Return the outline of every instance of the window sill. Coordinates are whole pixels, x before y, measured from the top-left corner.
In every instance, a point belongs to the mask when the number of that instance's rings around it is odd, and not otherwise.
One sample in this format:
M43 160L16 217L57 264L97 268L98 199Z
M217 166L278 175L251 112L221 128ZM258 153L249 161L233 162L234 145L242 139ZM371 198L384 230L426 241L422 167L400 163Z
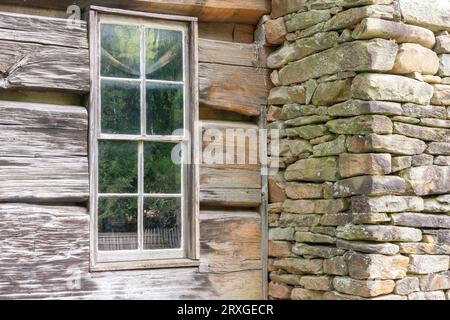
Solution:
M196 267L200 266L200 260L184 259L178 259L156 260L137 261L117 262L98 263L90 267L90 272L101 272L116 271L137 270L156 269L179 268Z

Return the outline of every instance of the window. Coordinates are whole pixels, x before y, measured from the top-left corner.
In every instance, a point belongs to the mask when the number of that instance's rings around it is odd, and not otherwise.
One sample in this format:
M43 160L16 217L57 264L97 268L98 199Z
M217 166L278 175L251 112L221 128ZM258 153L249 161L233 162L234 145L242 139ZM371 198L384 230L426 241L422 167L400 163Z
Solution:
M103 13L98 9L90 12L91 29L91 63L93 83L91 97L90 123L91 193L91 243L92 255L91 264L133 262L190 259L198 259L197 179L193 148L194 140L193 129L197 114L195 20L190 18L179 21L179 17L144 14L137 17Z

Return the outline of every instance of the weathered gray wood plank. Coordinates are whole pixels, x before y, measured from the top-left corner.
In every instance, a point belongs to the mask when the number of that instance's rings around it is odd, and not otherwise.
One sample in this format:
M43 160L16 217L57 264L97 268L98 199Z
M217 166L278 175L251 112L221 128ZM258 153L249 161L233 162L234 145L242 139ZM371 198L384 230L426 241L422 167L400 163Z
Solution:
M87 201L89 194L89 174L87 157L67 158L34 158L12 157L0 157L0 202L10 201L11 202L21 201L32 202L82 202Z
M260 205L261 201L261 189L248 189L226 188L212 188L205 190L200 190L200 203L205 205L219 207L256 207Z
M267 104L267 98L271 85L269 73L268 69L259 69L252 67L235 66L211 63L199 63L200 91L200 104L206 106L217 109L231 111L250 116L256 116L260 114L260 106Z
M10 40L16 42L29 42L48 45L52 45L76 48L88 48L87 35L87 25L85 21L80 21L78 26L72 25L69 20L56 18L38 16L4 12L0 12L0 39L5 40Z
M246 165L202 165L200 169L201 174L200 179L200 187L202 191L211 188L254 188L256 189L261 188L261 177L259 165L252 165L254 166Z
M50 89L65 90L77 92L88 92L90 87L88 49L82 48L73 48L0 40L0 88L19 88Z
M200 272L225 273L246 270L262 270L261 257L261 231L260 218L258 213L250 211L202 211L200 216L201 222L201 258Z
M18 103L6 101L0 101L0 157L49 157L53 158L58 157L86 157L87 153L87 110L83 107L25 103Z
M49 206L13 203L0 204L0 271L0 299L185 299L261 299L261 271L252 268L259 268L257 252L250 252L256 243L258 218L254 213L244 213L210 212L201 213L205 234L203 238L209 247L203 250L205 257L211 261L211 269L203 273L199 273L197 268L189 268L89 273L89 216L85 208L70 206ZM221 270L221 259L229 259L230 254L241 262L230 265L228 271ZM214 238L225 249L232 250L227 252L221 252L214 249ZM240 230L246 235L240 240ZM245 221L240 227L240 220ZM224 246L229 241L229 247ZM245 271L231 271L241 269Z

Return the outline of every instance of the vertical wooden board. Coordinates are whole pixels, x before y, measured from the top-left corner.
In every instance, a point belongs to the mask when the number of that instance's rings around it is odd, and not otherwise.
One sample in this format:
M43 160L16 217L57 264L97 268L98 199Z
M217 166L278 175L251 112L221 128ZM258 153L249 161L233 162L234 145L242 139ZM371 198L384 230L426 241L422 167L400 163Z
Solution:
M201 260L200 271L210 273L224 273L248 270L261 270L261 231L260 218L258 213L250 211L225 211L202 211L200 215L201 221Z
M208 280L216 295L212 296L208 299L242 300L258 300L263 299L262 286L262 281L267 281L262 278L261 270L249 270L247 271L234 272L226 274L208 274Z

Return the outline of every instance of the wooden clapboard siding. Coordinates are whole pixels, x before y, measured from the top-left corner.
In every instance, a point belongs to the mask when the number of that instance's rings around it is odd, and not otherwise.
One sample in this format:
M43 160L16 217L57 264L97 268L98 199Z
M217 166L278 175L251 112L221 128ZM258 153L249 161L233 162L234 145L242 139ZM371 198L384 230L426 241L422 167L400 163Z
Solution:
M89 74L89 62L86 23L80 21L80 28L69 28L67 20L54 18L8 13L0 13L0 88L56 89L77 92L88 92L90 87Z
M89 191L89 185L87 153L87 113L85 107L12 102L8 101L0 101L0 181L0 201L32 201L83 202L88 199Z
M255 212L213 211L202 211L200 216L201 222L201 250L202 258L200 268L201 272L225 273L246 270L261 270L261 227L259 214Z
M261 186L261 178L259 165L207 165L203 164L200 169L202 173L200 181L200 188L204 190L211 188L244 188L259 189Z
M260 18L265 14L270 12L271 5L270 0L204 0L200 1L196 0L130 0L126 1L120 0L79 0L75 3L85 9L90 5L100 5L132 10L181 15L192 16L198 17L200 21L223 22L230 22L250 24L256 25ZM54 9L60 9L65 10L68 6L74 4L73 0L28 0L22 4L33 6ZM16 0L1 0L5 4L21 4Z
M230 42L245 43L254 43L254 25L250 24L221 23L215 22L199 22L199 37L202 39L217 40Z
M27 299L48 298L83 299L261 299L261 265L257 251L259 216L252 212L202 212L202 253L207 261L201 271L196 268L181 268L174 270L170 269L89 273L88 265L89 245L89 214L85 208L73 206L55 206L11 203L0 205L0 287L0 299Z

